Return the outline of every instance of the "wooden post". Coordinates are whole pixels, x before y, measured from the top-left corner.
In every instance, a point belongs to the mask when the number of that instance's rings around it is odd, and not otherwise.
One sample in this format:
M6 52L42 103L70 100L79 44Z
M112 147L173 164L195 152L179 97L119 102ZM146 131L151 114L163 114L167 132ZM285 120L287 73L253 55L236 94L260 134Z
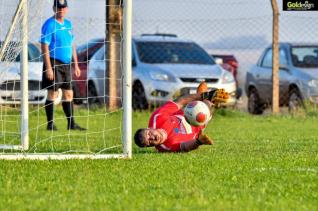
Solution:
M273 11L273 28L272 47L273 51L271 52L273 53L272 58L272 65L273 63L272 70L272 87L273 85L272 92L272 113L275 114L279 113L279 42L279 11L276 0L271 0L272 7Z
M106 95L108 98L106 101L107 106L110 111L116 110L117 108L121 106L121 98L122 94L121 80L122 76L121 67L121 50L122 16L122 0L106 0L106 44L105 53L107 61L106 60L105 90Z

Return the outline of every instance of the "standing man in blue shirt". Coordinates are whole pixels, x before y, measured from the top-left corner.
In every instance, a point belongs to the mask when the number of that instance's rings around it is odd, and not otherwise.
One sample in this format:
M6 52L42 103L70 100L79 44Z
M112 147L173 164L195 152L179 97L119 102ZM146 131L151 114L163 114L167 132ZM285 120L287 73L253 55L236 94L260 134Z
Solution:
M73 94L71 80L72 75L71 70L71 65L74 66L75 75L79 77L81 73L78 64L76 49L74 43L73 29L72 24L69 20L65 19L65 16L68 11L68 7L67 0L54 0L53 10L55 15L47 20L42 27L40 43L44 61L42 80L42 88L48 90L47 99L45 103L45 108L47 119L47 130L57 130L57 129L53 122L54 108L54 101L57 96L57 90L61 87L63 94L63 99L62 106L68 122L67 130L86 130L75 123L73 115ZM72 63L73 58L73 65Z

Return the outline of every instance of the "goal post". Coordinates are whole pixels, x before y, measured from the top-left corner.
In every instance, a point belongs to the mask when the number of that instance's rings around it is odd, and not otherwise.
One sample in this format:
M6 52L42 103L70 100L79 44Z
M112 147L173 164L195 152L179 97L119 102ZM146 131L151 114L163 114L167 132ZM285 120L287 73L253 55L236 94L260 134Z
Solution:
M123 97L123 103L124 111L123 120L124 134L123 139L126 144L124 146L124 153L130 158L132 155L132 97L132 76L131 78L132 70L132 13L132 0L124 0L123 3L123 32L124 36L123 59L124 57L123 64L123 68L124 72L123 74L124 78Z
M0 98L5 99L0 102L0 159L14 160L21 159L34 159L39 160L54 159L58 160L71 159L93 159L132 158L132 100L131 68L132 6L132 0L124 0L122 4L123 18L122 38L120 42L121 54L120 60L122 75L121 81L122 91L122 106L116 110L109 110L105 104L89 105L89 94L84 101L88 104L76 105L74 113L75 120L88 129L84 131L72 131L66 129L66 119L61 105L54 105L54 121L58 126L58 131L46 131L45 103L39 94L47 91L41 88L41 83L31 77L31 72L37 68L37 74L40 64L40 57L30 60L30 43L37 43L40 30L35 31L31 25L42 25L48 16L45 12L35 11L31 5L40 3L36 0L13 0L17 4L4 0L0 0L0 13L6 12L6 6L15 8L11 21L0 22L0 26L5 23L6 35L0 34L0 50L1 54L0 63L1 69L0 76L4 80L0 80ZM88 29L93 19L82 17L70 17L71 21L78 20ZM89 30L81 35L82 41L88 45L91 39ZM89 10L89 0L80 0L72 2L72 6L78 2L83 4L87 3L87 8L81 7L81 10ZM48 4L41 2L41 9L47 7L52 8L53 1ZM84 84L88 85L91 76L86 72ZM95 27L100 27L102 20L97 18L99 22ZM97 97L102 98L110 97L105 94ZM72 83L78 80L72 77ZM104 28L108 23L104 20ZM107 78L97 78L102 81ZM15 63L19 57L19 64ZM108 45L104 40L103 45ZM32 18L29 13L33 13Z

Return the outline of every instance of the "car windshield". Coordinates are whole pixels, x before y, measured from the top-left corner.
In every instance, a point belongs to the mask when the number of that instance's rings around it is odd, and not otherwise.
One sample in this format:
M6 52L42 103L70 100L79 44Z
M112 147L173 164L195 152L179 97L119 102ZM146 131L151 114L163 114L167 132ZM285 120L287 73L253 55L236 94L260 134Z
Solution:
M292 59L293 65L297 67L310 68L317 68L318 66L318 46L296 46L291 48Z
M11 61L20 62L20 56L19 52L21 51L21 48L17 42L10 42L9 44L10 48L9 46L10 51L5 51L5 53L3 57L6 60ZM28 46L28 61L31 62L40 62L42 61L42 57L40 52L38 48L33 44L29 43ZM0 42L0 49L2 46L2 42Z
M173 42L141 42L136 42L139 57L142 62L154 64L155 63L162 63L185 64L207 64L211 65L215 64L212 58L200 47L196 43Z

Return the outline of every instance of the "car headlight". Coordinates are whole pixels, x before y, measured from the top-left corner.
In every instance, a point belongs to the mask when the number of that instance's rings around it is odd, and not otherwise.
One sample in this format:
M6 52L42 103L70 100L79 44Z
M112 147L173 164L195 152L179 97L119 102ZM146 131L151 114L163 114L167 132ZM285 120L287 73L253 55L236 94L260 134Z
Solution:
M312 80L308 81L308 86L311 87L318 87L318 80Z
M149 72L151 79L155 80L164 81L174 81L174 78L170 75L166 73L160 72Z
M222 78L222 83L230 83L234 82L234 79L233 74L227 71L225 71Z

